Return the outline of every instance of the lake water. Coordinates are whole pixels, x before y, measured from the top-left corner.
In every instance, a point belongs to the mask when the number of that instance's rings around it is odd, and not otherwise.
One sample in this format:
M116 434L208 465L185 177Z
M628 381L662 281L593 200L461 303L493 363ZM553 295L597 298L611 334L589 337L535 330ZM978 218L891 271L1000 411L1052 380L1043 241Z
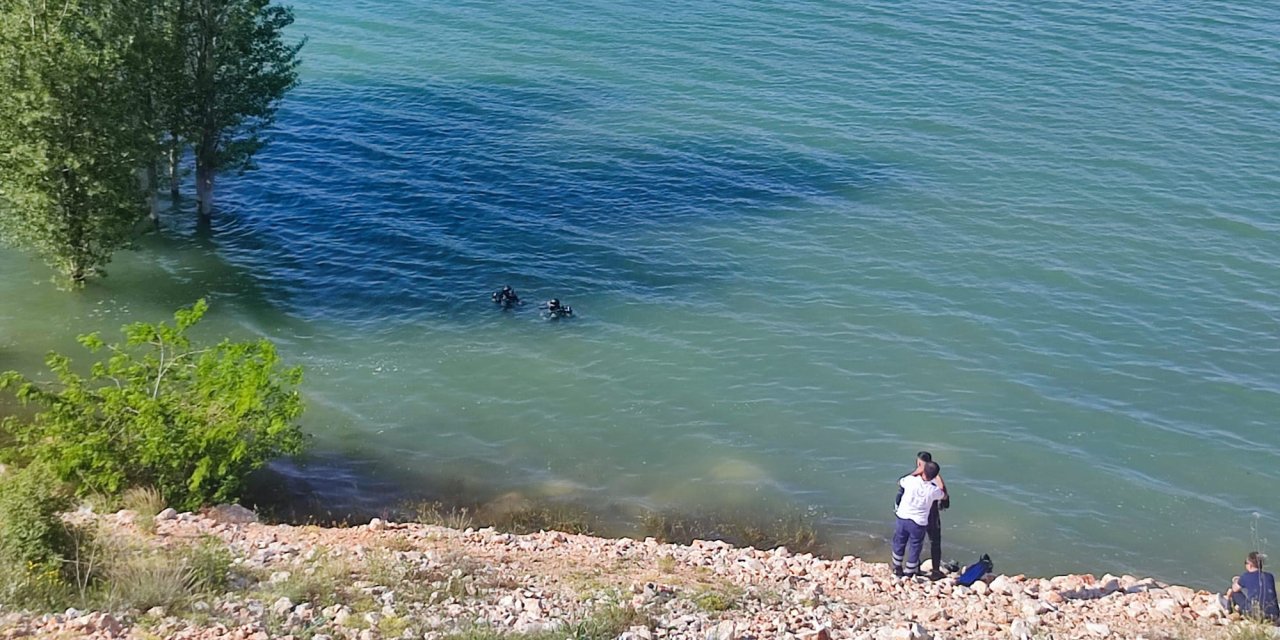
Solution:
M934 451L955 497L944 519L948 555L965 562L987 551L1005 573L1128 572L1219 588L1251 547L1280 548L1280 3L1052 2L619 1L423 2L314 0L298 4L294 33L308 35L302 83L289 97L259 171L223 179L213 236L191 234L189 201L166 215L166 231L113 261L109 277L76 294L54 290L47 270L23 253L0 251L0 367L34 371L48 348L72 350L74 334L162 316L202 295L211 298L210 334L269 335L306 373L307 429L316 434L314 461L290 472L314 483L336 507L383 500L391 489L437 495L448 489L562 499L616 514L668 508L797 509L816 514L844 548L883 558L895 482L920 448ZM509 314L495 310L487 294L507 283L531 303ZM534 305L554 296L575 307L578 319L542 322Z

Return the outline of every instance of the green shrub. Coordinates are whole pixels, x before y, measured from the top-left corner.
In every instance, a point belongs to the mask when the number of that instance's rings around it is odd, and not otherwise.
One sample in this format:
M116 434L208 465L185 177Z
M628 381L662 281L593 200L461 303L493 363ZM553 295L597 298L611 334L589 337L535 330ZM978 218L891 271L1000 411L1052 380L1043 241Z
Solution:
M185 603L194 591L195 581L191 568L166 553L151 549L118 550L108 561L100 597L105 605L113 610L135 608L143 611L157 606L169 608Z
M197 543L180 551L181 564L187 568L190 574L192 587L195 592L218 593L226 590L229 586L233 559L231 552L221 540L212 536L204 536Z
M27 566L42 568L57 567L71 554L72 540L60 514L71 506L70 499L50 470L40 465L32 465L0 479L0 558L15 566Z
M96 334L81 336L79 341L92 352L107 351L107 357L90 365L87 378L74 371L68 357L54 353L46 361L58 384L45 386L12 371L0 375L0 390L11 389L22 404L42 409L26 420L12 416L3 420L4 430L12 435L22 456L47 463L62 479L76 482L79 492L114 494L133 486L154 486L179 509L193 509L207 503L230 502L238 498L247 475L275 457L300 452L305 439L296 422L303 406L296 388L302 378L299 368L284 369L270 341L224 342L204 347L192 343L186 332L204 315L208 305L202 300L175 313L175 323L137 323L125 326L123 343L108 345Z

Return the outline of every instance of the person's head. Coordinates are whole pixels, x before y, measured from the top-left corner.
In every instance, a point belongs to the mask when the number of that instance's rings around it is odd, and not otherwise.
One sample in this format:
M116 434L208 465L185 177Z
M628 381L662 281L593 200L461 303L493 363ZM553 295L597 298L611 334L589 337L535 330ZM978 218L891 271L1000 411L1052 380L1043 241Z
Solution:
M1246 557L1245 561L1246 567L1249 571L1262 571L1265 556L1257 551L1251 551Z
M923 472L924 480L932 480L937 477L940 472L940 465L932 461L924 463Z
M925 464L932 461L932 457L929 451L921 451L917 453L917 468L916 466L917 473L922 472Z

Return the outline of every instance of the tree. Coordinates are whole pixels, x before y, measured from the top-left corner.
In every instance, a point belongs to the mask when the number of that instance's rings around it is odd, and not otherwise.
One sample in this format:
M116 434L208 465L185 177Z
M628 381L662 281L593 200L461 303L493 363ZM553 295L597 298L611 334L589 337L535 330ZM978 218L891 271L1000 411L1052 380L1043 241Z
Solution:
M145 215L145 201L135 171L152 151L147 143L146 123L141 119L135 73L129 68L134 35L121 27L127 7L123 2L68 0L59 3L6 1L0 4L0 239L39 252L48 263L77 285L108 262L113 252L128 243L138 220Z
M25 421L12 416L0 424L15 442L20 456L45 464L84 493L115 493L131 486L156 486L175 507L188 508L238 499L247 475L276 457L301 452L305 439L296 421L303 408L297 386L301 380L300 368L283 368L273 345L267 340L236 342L225 340L207 348L193 344L187 334L208 309L204 299L175 313L175 325L136 323L124 327L125 342L108 345L95 333L78 338L92 352L106 350L109 356L92 364L87 377L76 373L69 358L53 352L46 361L58 384L43 385L12 371L0 375L0 390L11 389L22 403L41 409Z
M297 83L298 53L304 43L286 44L282 31L295 20L291 8L271 5L270 0L178 0L176 29L186 67L187 94L182 105L185 126L180 135L191 141L194 149L199 216L206 224L211 216L215 176L219 171L251 169L253 157L266 143L265 131L273 122L282 97Z

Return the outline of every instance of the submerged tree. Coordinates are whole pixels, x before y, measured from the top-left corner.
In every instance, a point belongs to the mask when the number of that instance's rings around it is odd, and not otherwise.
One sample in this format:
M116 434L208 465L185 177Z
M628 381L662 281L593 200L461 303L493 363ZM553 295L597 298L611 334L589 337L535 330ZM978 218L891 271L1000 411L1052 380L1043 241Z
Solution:
M0 390L12 389L20 401L39 409L28 421L11 416L2 423L23 457L49 466L63 479L76 484L80 492L112 494L131 486L156 486L173 506L188 509L238 498L247 475L275 457L300 452L305 439L296 421L303 408L297 388L302 376L299 368L283 368L273 344L265 339L246 342L223 341L207 347L194 344L187 333L201 318L208 307L202 299L191 308L177 311L174 325L138 323L124 327L125 341L108 345L96 334L79 337L82 344L94 352L106 350L106 357L90 365L88 377L81 375L66 356L51 353L47 362L58 383L46 386L14 372L0 373Z
M34 250L76 285L110 261L112 253L129 241L136 223L146 212L136 171L149 153L147 125L141 117L137 76L130 68L134 38L119 17L129 9L123 2L70 0L54 4L39 2L0 2L0 239Z
M186 92L179 107L184 125L178 135L190 141L194 151L199 215L204 223L211 217L215 176L221 171L251 169L254 156L266 143L265 131L274 121L281 99L297 82L298 53L304 43L287 44L282 31L295 20L291 8L272 5L269 0L174 0L179 3L175 15L178 21L175 28L185 66Z

